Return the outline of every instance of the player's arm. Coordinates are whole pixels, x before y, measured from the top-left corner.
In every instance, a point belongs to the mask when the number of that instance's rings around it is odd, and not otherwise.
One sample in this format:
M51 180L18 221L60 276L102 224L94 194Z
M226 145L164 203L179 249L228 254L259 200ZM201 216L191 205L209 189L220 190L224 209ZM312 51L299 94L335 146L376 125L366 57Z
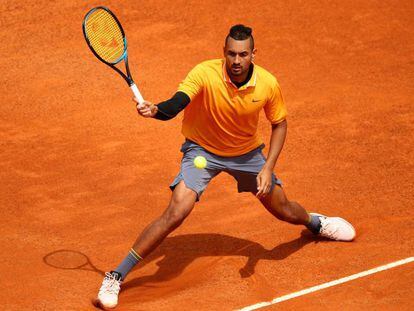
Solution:
M199 64L192 69L184 80L179 85L178 90L173 97L168 100L155 105L149 102L146 102L142 105L138 105L137 108L139 114L145 117L152 117L161 120L168 120L173 118L189 104L193 98L199 94L202 91L204 83L205 70L202 64Z
M138 113L144 117L150 117L155 118L161 120L169 120L173 118L180 112L189 104L191 100L189 96L183 92L177 91L173 97L166 101L160 103L156 105L150 102L146 101L141 105L137 104L137 109ZM135 98L133 99L137 102Z
M272 183L272 173L275 166L278 158L282 150L285 140L287 132L287 123L286 119L276 124L272 124L272 132L271 134L269 152L265 164L262 169L257 178L258 191L256 195L260 198L270 192L270 190Z
M257 181L258 191L256 195L260 198L270 192L270 190L272 183L272 173L275 166L278 158L281 152L285 141L287 130L287 123L286 119L276 124L272 124L272 132L271 134L269 152L265 164L260 172L257 177Z
M276 164L278 158L281 152L286 138L287 130L287 123L286 119L281 122L276 124L272 124L272 131L270 140L270 144L269 153L264 167L268 170L273 171Z

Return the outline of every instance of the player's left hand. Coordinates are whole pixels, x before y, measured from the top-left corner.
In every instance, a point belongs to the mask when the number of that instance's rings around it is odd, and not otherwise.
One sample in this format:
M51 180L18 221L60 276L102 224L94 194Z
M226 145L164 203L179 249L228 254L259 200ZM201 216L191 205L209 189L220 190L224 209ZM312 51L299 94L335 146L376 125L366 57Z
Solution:
M259 173L256 179L257 181L257 191L256 195L259 199L264 197L265 196L270 193L270 191L272 183L272 170L265 167L263 167L261 171Z

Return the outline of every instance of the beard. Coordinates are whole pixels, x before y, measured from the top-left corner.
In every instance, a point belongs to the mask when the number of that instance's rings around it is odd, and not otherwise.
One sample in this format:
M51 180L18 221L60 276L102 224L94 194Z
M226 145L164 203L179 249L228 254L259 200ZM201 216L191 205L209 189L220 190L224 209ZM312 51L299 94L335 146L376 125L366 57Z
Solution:
M247 73L248 72L250 67L248 65L246 68L240 65L227 65L227 72L232 76L236 77L241 76Z
M243 71L243 68L241 66L237 67L233 67L232 65L230 72L233 74L231 75L238 76L242 75L245 71Z

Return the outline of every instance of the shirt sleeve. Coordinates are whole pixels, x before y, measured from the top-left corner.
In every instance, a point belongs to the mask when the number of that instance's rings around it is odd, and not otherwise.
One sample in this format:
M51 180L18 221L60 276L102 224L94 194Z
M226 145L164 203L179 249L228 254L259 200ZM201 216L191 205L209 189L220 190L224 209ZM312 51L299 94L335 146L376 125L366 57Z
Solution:
M188 95L189 96L191 100L202 91L204 83L203 82L203 69L201 65L200 64L196 66L195 66L188 74L186 78L180 83L178 88L177 90L178 92L182 92Z
M280 88L276 80L271 90L270 97L269 97L267 102L264 107L265 113L267 118L272 124L276 124L281 122L286 119L287 113L287 112Z

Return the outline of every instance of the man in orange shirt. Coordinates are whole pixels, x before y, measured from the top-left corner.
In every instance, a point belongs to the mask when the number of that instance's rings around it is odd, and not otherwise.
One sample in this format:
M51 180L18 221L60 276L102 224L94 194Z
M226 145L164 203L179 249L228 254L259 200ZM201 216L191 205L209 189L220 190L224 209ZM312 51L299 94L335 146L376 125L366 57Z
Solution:
M156 118L162 120L169 120L184 110L182 133L186 139L181 149L183 156L180 171L171 185L172 195L169 205L162 215L147 226L137 239L127 256L116 269L106 274L97 298L97 305L111 308L116 306L121 283L132 268L159 245L167 235L179 226L190 213L211 179L224 171L236 178L239 192L252 192L271 214L281 220L293 224L305 226L314 233L334 240L347 241L353 240L356 233L351 224L339 217L329 217L319 214L309 213L300 205L287 199L280 182L272 172L284 144L287 128L286 109L276 78L263 68L253 63L256 52L251 28L240 25L234 25L225 40L224 58L206 61L196 66L179 86L178 90L172 98L157 105L147 102L137 106L138 113L144 117ZM269 152L266 159L262 152L264 145L257 131L259 113L263 109L272 127ZM197 169L193 163L194 158L199 155L204 156L208 163L205 169Z

